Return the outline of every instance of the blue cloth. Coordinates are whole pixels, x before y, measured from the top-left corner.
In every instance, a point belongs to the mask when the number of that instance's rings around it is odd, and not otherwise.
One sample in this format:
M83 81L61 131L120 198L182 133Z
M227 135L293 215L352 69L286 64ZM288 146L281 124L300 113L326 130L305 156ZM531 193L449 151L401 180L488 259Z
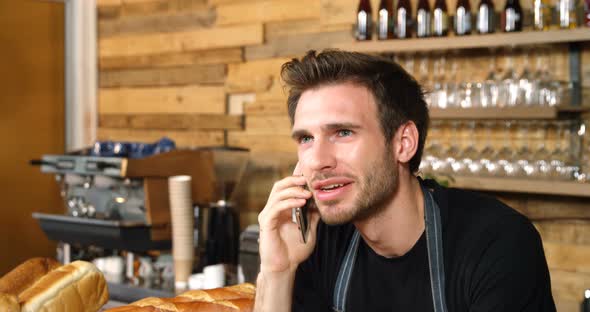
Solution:
M131 142L105 141L96 141L90 153L91 156L112 157L144 158L153 155L170 151L176 148L175 142L167 137L163 137L163 138L153 143Z

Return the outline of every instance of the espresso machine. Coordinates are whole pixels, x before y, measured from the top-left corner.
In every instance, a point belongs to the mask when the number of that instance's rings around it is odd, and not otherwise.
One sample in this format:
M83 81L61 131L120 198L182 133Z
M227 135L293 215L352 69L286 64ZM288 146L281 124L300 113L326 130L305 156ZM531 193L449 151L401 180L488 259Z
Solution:
M149 296L169 297L174 295L173 288L150 285L138 288L128 284L138 270L138 258L142 255L165 254L171 250L171 219L168 192L168 177L178 175L189 175L192 179L192 198L194 207L209 207L211 203L222 203L229 198L243 173L249 154L246 149L216 148L176 149L142 158L103 156L94 155L90 149L62 155L45 155L39 160L31 161L35 165L39 165L42 172L53 174L60 187L64 210L64 214L33 213L33 217L38 220L40 226L49 239L59 242L58 256L65 263L72 261L72 248L97 248L125 255L125 281L109 283L110 292L114 295L113 299L128 302ZM206 254L207 238L219 239L217 235L209 236L208 231L214 232L212 227L207 228L207 209L195 208L195 215L199 220L195 233L196 253ZM221 238L223 245L230 245L225 236ZM239 225L236 219L235 226Z

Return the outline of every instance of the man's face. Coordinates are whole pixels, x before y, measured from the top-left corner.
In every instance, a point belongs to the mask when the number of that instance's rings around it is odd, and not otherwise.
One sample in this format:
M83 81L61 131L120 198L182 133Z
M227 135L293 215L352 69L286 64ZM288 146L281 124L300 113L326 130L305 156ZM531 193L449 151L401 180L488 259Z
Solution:
M293 128L293 137L298 145L299 168L307 180L322 218L327 224L339 224L363 220L385 207L385 203L391 199L397 186L397 165L392 146L385 141L378 118L377 107L373 96L367 88L350 83L340 83L305 91L301 96L296 109Z

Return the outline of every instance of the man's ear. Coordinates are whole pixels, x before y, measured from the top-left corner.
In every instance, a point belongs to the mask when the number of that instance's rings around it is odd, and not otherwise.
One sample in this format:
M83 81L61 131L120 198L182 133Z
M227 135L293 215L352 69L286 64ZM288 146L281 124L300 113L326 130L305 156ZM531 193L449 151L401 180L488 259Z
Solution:
M417 127L413 121L408 121L400 126L396 132L394 138L394 142L393 146L394 150L394 154L399 162L408 163L416 153L418 148L419 140L419 133Z

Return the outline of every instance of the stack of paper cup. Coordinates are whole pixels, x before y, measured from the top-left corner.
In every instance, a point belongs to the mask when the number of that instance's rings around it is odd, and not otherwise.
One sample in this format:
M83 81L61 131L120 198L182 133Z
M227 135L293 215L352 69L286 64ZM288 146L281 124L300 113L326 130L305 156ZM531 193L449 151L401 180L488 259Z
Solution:
M193 216L191 190L191 176L174 176L169 178L169 193L172 224L173 248L173 255L175 275L175 283L179 285L181 284L186 285L188 279L191 274L194 254L193 234Z

